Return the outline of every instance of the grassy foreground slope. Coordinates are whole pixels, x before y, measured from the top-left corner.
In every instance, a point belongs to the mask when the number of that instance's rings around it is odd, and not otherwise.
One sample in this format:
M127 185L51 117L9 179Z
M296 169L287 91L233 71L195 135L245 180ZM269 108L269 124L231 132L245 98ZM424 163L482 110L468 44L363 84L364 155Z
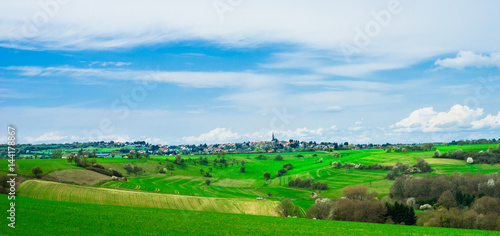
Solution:
M133 206L185 210L205 211L244 214L263 215L276 215L274 209L278 202L267 200L266 201L240 198L236 199L230 198L213 198L186 196L122 190L99 188L73 185L54 182L34 180L24 181L17 193L22 196L40 199L72 202L108 205Z
M219 213L133 207L115 206L89 204L43 200L21 197L16 197L16 229L7 227L7 220L4 218L0 227L0 234L13 235L500 235L500 232L472 230L395 225L334 221L323 221L315 220ZM9 204L6 197L0 197L0 205L5 206Z

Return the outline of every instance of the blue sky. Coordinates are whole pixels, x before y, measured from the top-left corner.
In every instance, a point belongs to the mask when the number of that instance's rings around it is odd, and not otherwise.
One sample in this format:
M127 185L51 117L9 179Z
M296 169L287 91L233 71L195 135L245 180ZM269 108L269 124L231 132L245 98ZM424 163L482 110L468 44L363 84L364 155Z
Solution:
M466 1L348 1L222 1L106 1L52 0L48 1L2 1L0 5L0 124L17 126L20 143L53 143L95 140L133 141L138 140L164 144L194 144L269 140L273 131L279 139L290 139L362 143L413 143L450 141L459 139L500 138L500 32L495 22L500 22L500 3L496 1L473 3ZM6 131L0 138L6 140Z

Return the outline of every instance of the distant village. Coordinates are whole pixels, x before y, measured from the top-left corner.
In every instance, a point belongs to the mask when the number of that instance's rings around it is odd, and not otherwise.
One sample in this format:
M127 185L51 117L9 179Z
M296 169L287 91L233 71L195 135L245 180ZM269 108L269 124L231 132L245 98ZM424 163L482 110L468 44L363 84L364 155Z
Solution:
M66 158L71 155L84 154L85 156L99 158L140 158L150 156L172 156L177 154L186 155L234 154L257 153L303 152L304 151L326 151L331 152L339 150L380 149L390 149L396 151L412 150L417 149L422 145L418 144L351 144L347 142L340 143L334 142L323 142L291 140L286 141L277 139L273 134L270 141L215 144L185 145L172 145L152 144L144 141L124 142L104 141L79 143L78 142L59 144L21 144L17 149L17 156L27 158ZM433 143L437 145L460 145L478 143L495 143L496 139L480 139L478 140L453 141L448 143ZM0 145L0 158L5 158L7 154L6 145Z

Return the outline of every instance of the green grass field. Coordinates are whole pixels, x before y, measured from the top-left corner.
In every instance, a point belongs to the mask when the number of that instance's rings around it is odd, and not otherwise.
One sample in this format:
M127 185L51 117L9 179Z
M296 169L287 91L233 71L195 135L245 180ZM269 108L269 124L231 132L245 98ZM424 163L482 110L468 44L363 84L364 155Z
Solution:
M46 200L50 200L107 205L133 206L159 208L218 212L244 214L267 215L276 215L274 209L278 204L278 202L269 200L260 200L240 198L218 198L198 197L152 193L136 191L128 191L113 189L80 186L46 181L32 180L24 182L18 190L20 196Z
M16 229L7 226L7 219L3 219L0 228L1 235L455 235L500 235L500 232L472 230L395 225L334 221L326 221L263 216L246 215L206 212L173 210L152 208L128 207L52 201L21 197L16 197ZM6 207L9 203L7 198L0 198L0 204Z
M69 164L66 159L16 159L16 163L18 166L17 174L28 175L32 175L31 171L33 167L37 166L41 167L44 173L49 173L57 170L70 169L76 169L81 168L70 164ZM0 159L0 171L4 173L8 171L8 163L9 165L8 159Z
M33 225L49 224L58 225L58 229L42 228L39 234L91 234L95 235L170 234L237 234L260 235L291 234L321 235L325 234L356 235L402 235L493 235L493 232L434 228L324 221L256 216L251 215L276 215L274 209L280 199L290 198L297 205L307 210L314 202L310 196L313 191L324 197L335 198L342 196L341 189L350 185L362 184L368 187L369 191L376 191L380 197L387 196L393 181L384 179L388 171L347 169L337 169L330 166L330 161L340 161L344 163L351 163L393 165L397 162L413 164L422 157L434 168L430 175L472 172L491 173L500 171L500 165L468 164L461 160L432 158L434 151L420 152L390 153L378 149L366 150L343 150L340 158L334 159L332 154L327 152L302 152L299 158L296 153L278 153L284 157L283 161L273 160L277 153L262 154L268 159L262 160L256 158L258 154L229 154L224 158L230 163L228 167L213 166L215 155L207 155L209 165L194 164L189 158L198 160L199 155L184 156L186 167L177 166L161 175L158 171L174 161L174 156L154 156L150 159L96 159L100 165L120 171L128 177L128 181L116 181L100 182L109 178L73 165L62 159L16 160L19 167L17 174L30 175L33 167L40 166L44 172L44 178L90 185L94 187L35 180L24 181L19 190L19 230L12 234L28 235ZM308 178L328 184L329 189L321 191L303 188L289 187L287 182L297 177ZM442 151L461 149L466 150L486 150L494 145L466 145L462 146L441 146L437 148ZM137 174L127 174L123 166L128 163L141 167L143 171ZM274 175L286 163L290 163L295 167L280 178ZM36 219L34 215L39 215L50 208L49 217ZM0 172L6 172L7 160L0 160ZM199 170L210 171L212 178L203 177ZM67 216L76 212L79 220L73 221ZM264 172L271 172L271 179L266 181L263 176ZM245 173L240 173L241 161L245 162ZM268 198L268 200L255 200L258 196ZM211 180L210 187L205 184L206 178ZM323 163L317 163L322 157Z
M127 182L110 182L100 185L107 188L124 189L157 193L178 194L192 196L227 198L247 198L266 197L269 193L272 200L280 200L288 197L305 209L312 204L311 194L313 190L293 187L288 187L288 181L294 178L311 178L317 181L327 183L330 189L321 191L320 196L334 198L341 196L341 189L349 185L362 184L368 186L369 191L376 191L382 197L387 196L393 181L384 179L388 171L335 169L330 166L330 161L340 161L344 163L352 163L393 165L397 162L413 164L420 158L425 158L433 168L432 175L470 172L491 173L500 171L500 165L489 165L481 164L467 165L465 161L448 159L432 159L433 151L422 152L388 153L379 149L366 149L364 150L341 150L342 157L334 159L331 153L325 152L301 152L302 157L298 157L296 153L278 153L284 157L283 161L273 160L277 153L265 153L266 160L255 159L258 154L228 154L225 159L230 163L228 167L214 167L213 160L218 157L214 155L205 155L209 159L210 165L193 164L188 158L197 160L199 155L182 156L186 161L186 167L176 166L166 174L159 174L157 169L166 167L167 161L172 163L174 156L154 156L150 159L97 159L97 162L107 168L112 168L121 172L129 177ZM36 160L17 160L20 174L31 175L31 167L40 166L46 175L65 169L83 169L72 165L63 159L38 159ZM480 145L448 146L437 146L442 151L461 149L466 150L486 150L490 147L496 148L496 144L478 144ZM143 172L136 175L127 175L123 166L128 163L139 166L143 168ZM290 163L295 167L281 177L274 176L284 163ZM204 182L207 178L202 177L200 169L207 171L213 167L210 186L206 186ZM6 172L7 160L0 160L1 170ZM263 177L264 172L271 172L271 180L265 181ZM240 161L245 161L245 173L240 172ZM324 163L314 163L322 157ZM232 162L233 158L236 162L233 166Z

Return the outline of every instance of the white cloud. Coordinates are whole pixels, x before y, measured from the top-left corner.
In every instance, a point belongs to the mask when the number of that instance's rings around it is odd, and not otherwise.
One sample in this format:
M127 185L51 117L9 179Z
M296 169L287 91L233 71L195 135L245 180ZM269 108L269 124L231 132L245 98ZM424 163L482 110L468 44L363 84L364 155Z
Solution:
M329 106L325 108L325 111L332 112L337 112L342 110L342 107L340 106Z
M237 140L241 137L238 133L234 132L233 133L230 129L222 128L217 128L212 130L207 133L204 133L198 136L194 136L184 137L182 138L185 142L190 143L216 143L233 142Z
M437 112L431 107L419 109L411 113L410 116L398 122L393 127L396 132L414 132L412 131L430 132L457 131L466 130L472 128L473 122L480 118L483 114L483 110L481 107L474 110L468 107L457 104L451 108L448 112Z
M466 67L475 67L479 68L486 67L500 67L500 53L492 53L488 56L489 55L483 55L479 53L476 53L472 51L460 51L455 58L439 59L433 64L439 68L445 68L462 69Z
M236 132L231 131L231 129L223 128L217 128L205 133L195 136L183 137L182 140L187 143L221 143L234 142L249 141L270 140L273 132L279 140L287 140L291 139L306 140L304 139L312 140L316 140L316 138L324 135L325 133L334 131L336 129L336 125L334 125L329 128L324 128L320 127L315 129L310 129L306 127L299 128L288 130L272 130L266 129L249 133L240 134Z
M352 60L346 62L345 58L337 53L335 55L329 51L298 51L300 52L286 53L279 53L273 54L271 63L261 64L261 67L272 69L306 69L318 74L348 77L366 77L374 72L404 68L423 58L413 58L406 55L404 57L388 58L377 56L365 59L363 58L352 58ZM314 80L310 82L318 82Z
M160 138L158 138L154 137L154 138L149 137L144 140L146 142L154 145L159 144L166 144L168 143Z
M110 61L106 62L100 61L93 61L89 64L91 65L95 65L95 64L105 67L109 65L120 67L121 66L127 66L133 64L130 62L116 62Z
M365 127L359 126L355 126L353 127L352 127L347 128L351 131L359 131Z
M249 72L202 72L180 71L173 71L153 70L149 71L143 70L130 70L110 68L111 69L97 68L79 68L66 66L52 67L20 66L11 66L5 68L8 70L14 70L25 76L67 76L77 78L86 78L84 77L124 80L149 81L154 82L176 84L180 86L201 88L224 87L238 87L253 88L272 85L285 80L286 77L282 75L265 74L261 74ZM293 75L291 79L295 79Z
M500 128L500 112L498 112L498 113L496 116L492 115L488 115L484 118L480 120L472 122L473 129L492 128L494 129L499 128Z
M45 142L49 143L54 142L58 142L62 140L64 140L68 138L68 136L61 135L60 133L56 132L50 132L43 134L40 136L35 138L31 137L26 137L26 140L30 143L34 143Z
M389 70L403 68L411 64L412 63L381 62L375 63L360 63L332 66L317 68L317 72L332 75L351 77L363 77L368 75L374 72L379 71Z
M298 48L329 51L333 54L342 57L341 43L353 44L357 33L356 29L364 30L369 24L376 21L371 13L387 9L387 0L365 2L355 1L318 1L278 0L274 1L256 0L239 5L221 20L213 6L212 1L194 0L174 1L161 1L147 0L139 2L130 0L97 1L93 0L73 0L47 11L39 5L39 1L3 1L0 10L0 46L37 50L73 50L123 48L169 42L177 42L187 40L204 40L225 46L251 46L276 43L294 45ZM364 61L355 61L356 65L345 67L333 67L325 69L327 73L342 75L365 74L375 70L396 68L418 60L431 58L444 53L456 52L464 48L476 51L491 52L500 51L500 32L487 27L478 27L500 21L495 3L489 2L449 1L400 1L402 12L393 16L388 25L375 37L370 39L371 43L365 47L355 57L375 58L381 64L371 64ZM46 16L47 21L32 23L37 13ZM468 15L457 19L456 15ZM35 18L36 22L45 18ZM349 71L355 68L360 70Z
M274 131L275 136L280 140L287 140L291 139L298 140L317 140L317 138L321 137L334 131L337 129L337 125L332 125L331 127L327 128L320 127L315 129L311 129L306 127L296 128L297 129L279 130L267 130L259 131L242 135L242 137L247 138L254 140L258 139L263 140L269 140Z
M365 127L361 126L362 122L363 124L364 118L360 118L362 119L357 121L353 124L355 125L348 128L349 131L359 131L363 129L365 129Z

